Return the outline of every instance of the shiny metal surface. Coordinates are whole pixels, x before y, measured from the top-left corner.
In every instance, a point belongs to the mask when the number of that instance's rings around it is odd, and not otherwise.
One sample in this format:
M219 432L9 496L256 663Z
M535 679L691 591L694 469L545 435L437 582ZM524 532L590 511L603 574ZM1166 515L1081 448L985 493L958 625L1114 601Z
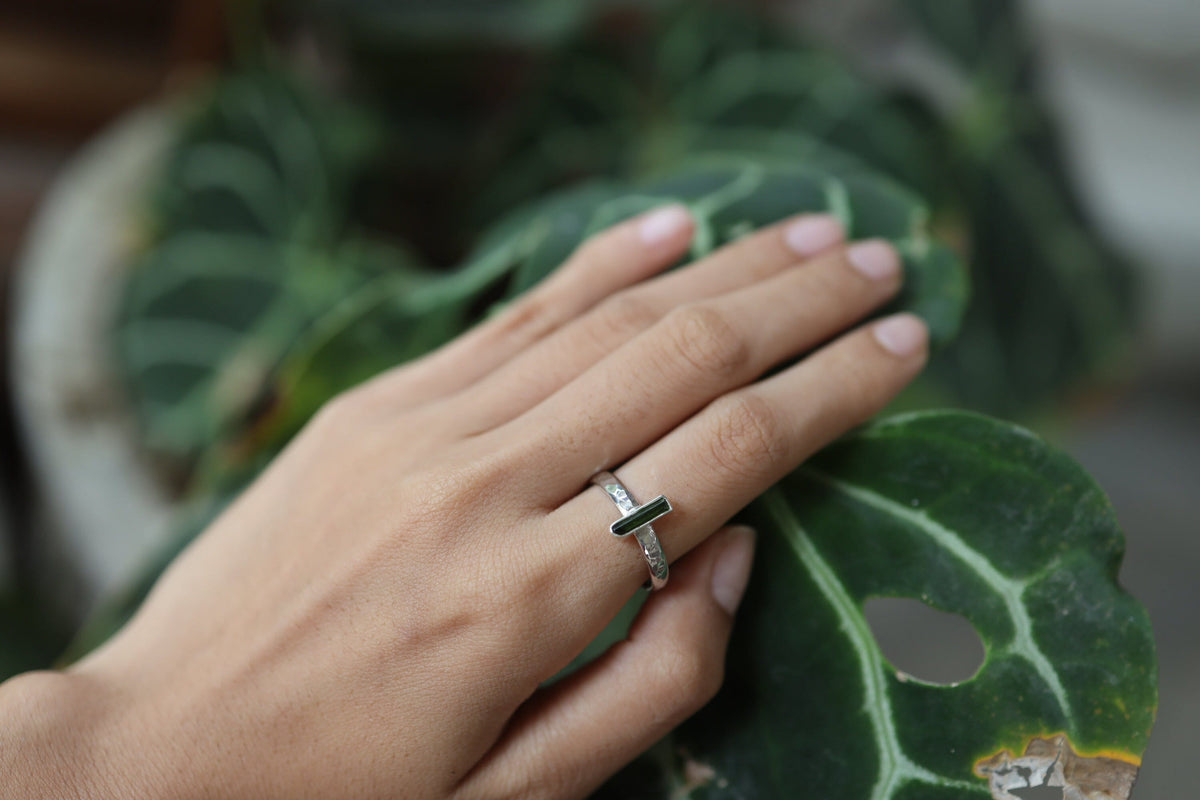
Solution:
M600 487L621 511L622 517L610 525L610 530L616 537L635 536L648 567L650 576L646 589L657 590L666 585L669 575L669 566L663 550L651 523L672 511L671 503L662 495L640 506L630 493L611 472L602 471L592 477L591 482Z

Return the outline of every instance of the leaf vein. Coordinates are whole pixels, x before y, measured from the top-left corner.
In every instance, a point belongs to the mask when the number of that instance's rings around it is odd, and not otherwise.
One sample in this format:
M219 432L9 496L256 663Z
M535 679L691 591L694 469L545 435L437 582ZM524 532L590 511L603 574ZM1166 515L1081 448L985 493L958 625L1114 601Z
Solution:
M762 501L822 594L831 605L859 660L864 691L863 710L869 718L879 755L879 774L870 796L872 800L889 800L905 782L915 780L935 785L977 790L976 785L939 776L913 762L903 751L893 724L890 697L884 678L884 665L872 634L859 606L850 595L833 570L824 560L778 489L772 489L763 495Z
M1028 661L1049 688L1068 722L1073 726L1074 720L1066 691L1057 673L1034 639L1032 621L1023 603L1026 581L1007 577L992 565L983 554L972 548L957 534L931 518L923 511L914 510L871 490L833 477L810 467L803 467L803 473L853 499L900 520L929 537L969 568L1001 598L1013 624L1013 638L1003 650L1014 653Z

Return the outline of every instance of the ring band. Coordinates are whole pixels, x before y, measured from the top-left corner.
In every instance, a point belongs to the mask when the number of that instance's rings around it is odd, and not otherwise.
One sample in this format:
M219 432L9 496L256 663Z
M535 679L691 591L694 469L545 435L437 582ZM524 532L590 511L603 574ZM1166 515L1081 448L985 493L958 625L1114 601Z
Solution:
M669 566L664 552L651 523L674 509L666 497L661 495L640 506L627 489L611 472L602 471L591 477L591 482L600 487L621 511L622 517L612 523L609 529L612 534L620 538L633 534L639 545L648 567L650 577L645 589L656 590L666 585L669 575Z

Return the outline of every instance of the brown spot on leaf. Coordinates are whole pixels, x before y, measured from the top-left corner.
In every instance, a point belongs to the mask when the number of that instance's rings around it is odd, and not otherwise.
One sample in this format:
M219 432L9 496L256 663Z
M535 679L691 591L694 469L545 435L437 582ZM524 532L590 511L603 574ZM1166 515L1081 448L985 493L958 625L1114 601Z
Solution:
M1022 755L1016 756L1007 749L975 763L975 774L988 780L993 800L1021 800L1020 790L1042 787L1061 788L1063 800L1128 800L1138 772L1138 763L1117 753L1085 756L1076 752L1065 735L1057 734L1048 738L1037 737L1031 740Z

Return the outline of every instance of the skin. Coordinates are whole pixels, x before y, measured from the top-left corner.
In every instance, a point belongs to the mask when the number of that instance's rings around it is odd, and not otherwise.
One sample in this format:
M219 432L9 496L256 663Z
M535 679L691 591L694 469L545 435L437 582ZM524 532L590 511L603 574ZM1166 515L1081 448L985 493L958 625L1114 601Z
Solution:
M682 208L669 207L627 222L588 240L554 276L502 313L420 361L397 368L331 401L247 492L170 567L134 620L105 646L65 672L26 673L0 686L0 773L11 796L159 798L579 798L587 794L709 700L721 685L725 647L750 570L754 532L722 526L742 507L820 447L876 413L919 373L927 357L924 326L908 315L861 326L861 321L895 294L901 282L898 256L881 241L847 246L831 218L801 217L758 231L683 269L659 275L688 249L693 227ZM649 599L627 640L566 680L539 688L590 642L646 579L637 547L606 534L617 509L587 478L611 468L641 500L665 493L677 510L655 524L673 568L669 585ZM764 379L764 373L807 352L797 363Z

